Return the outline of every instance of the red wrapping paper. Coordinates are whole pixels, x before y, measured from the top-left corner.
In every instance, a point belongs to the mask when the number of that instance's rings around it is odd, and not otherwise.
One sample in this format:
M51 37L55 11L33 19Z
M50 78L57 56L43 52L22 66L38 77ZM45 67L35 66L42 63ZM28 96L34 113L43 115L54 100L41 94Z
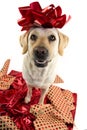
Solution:
M11 118L19 129L22 130L33 130L35 129L33 123L33 122L35 119L35 117L29 112L31 105L36 104L38 103L40 96L40 90L33 89L33 92L31 102L27 104L24 103L24 99L26 95L27 91L27 87L25 82L22 76L22 74L23 73L19 72L13 70L10 72L10 76L11 75L15 77L16 77L14 81L10 87L10 89L2 91L1 89L0 94L0 115L6 115L11 117ZM73 96L75 100L74 104L75 106L75 110L72 111L73 118L74 118L76 109L77 96L74 92L73 95ZM71 130L73 129L73 126L72 125L68 125L68 129ZM49 102L47 98L45 99L45 103L48 103Z

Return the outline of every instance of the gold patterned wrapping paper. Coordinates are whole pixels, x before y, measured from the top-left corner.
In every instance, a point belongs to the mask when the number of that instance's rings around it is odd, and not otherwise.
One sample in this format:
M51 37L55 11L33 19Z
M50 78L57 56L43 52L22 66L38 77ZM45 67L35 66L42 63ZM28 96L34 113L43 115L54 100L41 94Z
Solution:
M15 78L15 77L8 75L7 74L8 68L10 63L10 59L7 59L9 60L5 60L7 61L5 62L3 67L0 71L0 90L6 90L10 88L10 86L14 80Z
M14 123L10 117L6 116L0 116L0 130L19 130Z
M73 104L74 101L73 96L71 92L67 90L63 90L60 88L55 86L51 86L47 95L47 96L49 99L51 103L51 104L35 105L32 106L30 111L36 118L36 120L34 122L35 130L68 130L68 128L66 124L66 123L68 124L72 124L73 126L74 122L74 121L71 111L75 109L75 106Z
M31 106L30 112L37 118L33 121L33 122L35 129L36 130L69 130L66 124L72 124L72 127L74 123L73 114L72 116L72 111L75 110L74 101L73 93L68 90L64 90L59 87L52 85L49 89L47 96L50 102L49 104L45 104L41 105L42 104L38 104ZM9 89L11 85L15 78L15 77L12 76L7 74L8 69L10 62L9 58L4 64L4 65L0 72L0 90L2 91ZM10 117L6 115L7 116L0 116L0 130L19 130L13 121ZM58 76L57 75L54 83L63 83L64 81Z

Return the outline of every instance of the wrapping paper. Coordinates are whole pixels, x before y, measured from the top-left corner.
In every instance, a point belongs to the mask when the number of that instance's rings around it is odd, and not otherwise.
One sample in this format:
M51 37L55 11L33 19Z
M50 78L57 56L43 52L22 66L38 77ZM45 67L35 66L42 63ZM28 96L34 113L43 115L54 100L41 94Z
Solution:
M10 88L10 86L14 80L16 78L12 76L7 74L8 68L9 68L10 60L9 58L7 61L6 59L6 63L5 61L4 65L0 71L0 90L5 90Z
M11 119L10 117L6 116L0 116L0 130L19 130L12 120Z
M61 129L57 127L61 125L62 126L61 128L67 130L72 130L73 128L74 118L76 109L77 95L76 93L73 93L67 90L64 90L60 88L55 86L51 86L47 95L44 102L45 103L43 106L39 105L35 105L38 104L41 92L40 89L37 89L33 88L32 99L31 97L31 102L27 104L25 104L24 99L27 93L27 86L22 76L22 73L14 70L12 70L8 75L7 72L9 65L10 60L7 60L4 65L0 72L0 79L0 83L3 81L3 88L1 87L3 89L0 89L0 130L41 130L52 130L53 126L58 126L56 127L58 128L55 127L54 130L58 129L59 130ZM39 119L39 124L40 122L43 127L44 125L44 123L43 122L46 117L45 125L46 125L44 129L40 128L41 129L38 129L37 123L36 123L40 117L41 115L43 120L41 123ZM9 84L9 87L5 86L7 81L7 85L10 80L6 81L8 80L4 80L1 77L6 76L4 75L8 76L5 78L9 77L14 79L12 83L11 81ZM55 82L59 83L63 82L63 81L58 75L55 80ZM47 120L49 125L49 123L52 125L48 129ZM50 112L52 113L50 116ZM57 123L56 121L57 119Z
M12 70L9 75L14 76L15 78L14 82L13 82L8 90L1 90L0 93L0 115L2 116L6 116L10 117L13 122L14 122L18 129L23 130L35 130L35 127L33 122L34 122L36 118L34 117L36 116L31 113L30 114L30 110L31 106L38 103L40 96L40 92L41 94L40 90L35 89L34 87L33 92L32 98L30 103L26 104L24 103L24 99L26 95L27 91L27 87L25 82L22 76L22 74L23 73ZM74 92L73 95L74 105L75 109L71 111L72 113L73 119L74 119L76 107L77 96ZM49 103L51 104L48 98L46 96L45 103L45 104L49 104ZM69 124L67 125L69 130L72 130L72 126L74 125L71 124ZM56 81L58 81L57 79L59 78L56 78ZM67 94L65 93L64 93L65 95Z
M73 129L74 119L72 113L73 110L75 110L74 100L73 96L71 92L67 90L63 90L60 88L56 86L51 86L48 92L47 96L50 102L49 104L45 104L41 105L41 104L31 106L31 110L30 108L31 114L32 112L34 116L35 114L36 120L34 122L35 130L69 130L68 126L72 126ZM69 101L68 99L69 96Z
M4 91L0 91L0 115L4 116L6 115L10 117L11 117L11 118L20 130L34 130L33 124L33 120L35 119L33 115L29 112L30 108L31 105L33 104L37 104L39 100L40 95L40 91L38 89L38 91L34 89L33 88L33 93L32 100L29 104L25 104L24 102L24 98L26 95L27 91L27 87L25 82L23 78L22 79L22 74L23 73L12 70L10 74L8 75L11 75L15 77L15 79L13 83L11 84L10 89Z

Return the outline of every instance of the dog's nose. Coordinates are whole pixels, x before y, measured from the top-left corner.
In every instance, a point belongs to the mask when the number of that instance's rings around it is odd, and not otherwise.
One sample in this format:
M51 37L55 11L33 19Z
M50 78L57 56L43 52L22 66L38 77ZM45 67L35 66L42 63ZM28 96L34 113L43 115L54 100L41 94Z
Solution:
M44 47L36 47L34 50L34 54L35 58L42 60L45 60L48 56L48 50Z

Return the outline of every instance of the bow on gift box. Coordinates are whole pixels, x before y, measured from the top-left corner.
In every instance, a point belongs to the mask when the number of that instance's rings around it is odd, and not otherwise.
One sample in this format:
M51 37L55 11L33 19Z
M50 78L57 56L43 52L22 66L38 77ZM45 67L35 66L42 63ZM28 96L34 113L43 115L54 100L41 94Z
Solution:
M0 71L0 90L4 90L9 89L10 85L11 85L15 78L15 77L8 75L7 74L8 69L10 62L9 58L8 60L5 61L7 62L5 62L3 67Z
M22 25L22 31L25 30L29 30L30 27L38 26L41 27L39 26L46 28L51 28L53 27L58 28L62 28L65 24L66 23L70 20L71 16L68 16L68 18L66 21L66 14L62 15L62 10L60 6L55 7L53 4L52 4L47 7L43 9L41 7L39 3L38 2L34 2L29 5L31 6L19 7L20 14L21 12L22 17L19 21L18 19L18 23L21 27Z

